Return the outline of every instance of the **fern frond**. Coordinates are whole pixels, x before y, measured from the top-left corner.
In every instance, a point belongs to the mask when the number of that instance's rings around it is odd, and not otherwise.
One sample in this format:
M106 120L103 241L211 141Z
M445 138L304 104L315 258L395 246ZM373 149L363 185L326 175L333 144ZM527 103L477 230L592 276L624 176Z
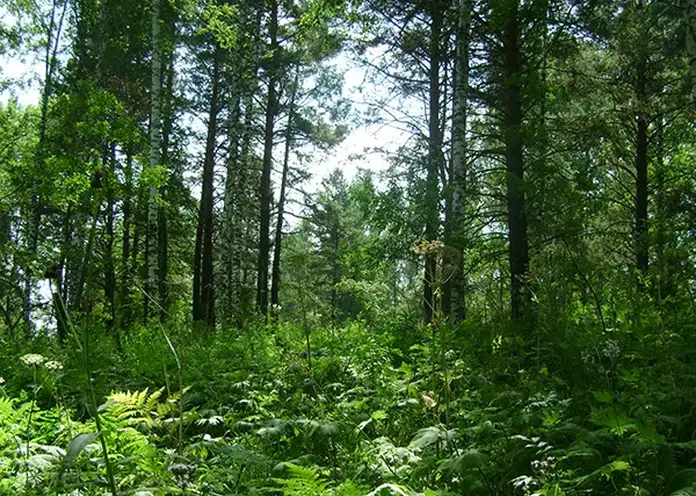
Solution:
M275 482L279 484L283 492L284 496L330 496L330 491L331 485L329 481L325 480L315 468L311 467L301 467L287 462L288 477L284 479L275 479Z

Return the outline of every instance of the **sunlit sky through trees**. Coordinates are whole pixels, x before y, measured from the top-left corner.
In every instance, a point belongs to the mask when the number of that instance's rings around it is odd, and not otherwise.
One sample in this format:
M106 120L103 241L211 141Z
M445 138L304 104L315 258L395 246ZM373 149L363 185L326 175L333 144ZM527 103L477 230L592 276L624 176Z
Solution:
M344 72L344 81L343 96L351 102L351 116L350 131L343 142L324 153L315 153L307 167L312 176L308 182L300 187L306 191L315 191L324 179L337 168L342 170L347 179L353 178L361 168L378 172L386 170L388 166L388 155L396 150L406 140L406 134L392 122L366 123L364 116L374 104L379 89L366 78L366 68L350 60L346 54L340 54L330 63ZM11 98L16 98L21 105L36 105L40 99L39 90L41 83L41 68L35 57L21 58L10 54L0 59L0 78L7 80L13 84L0 93L0 102L5 103ZM276 174L280 173L278 163L282 156L282 146L276 144ZM203 125L199 115L191 121L202 129ZM200 143L195 143L191 146L200 147Z

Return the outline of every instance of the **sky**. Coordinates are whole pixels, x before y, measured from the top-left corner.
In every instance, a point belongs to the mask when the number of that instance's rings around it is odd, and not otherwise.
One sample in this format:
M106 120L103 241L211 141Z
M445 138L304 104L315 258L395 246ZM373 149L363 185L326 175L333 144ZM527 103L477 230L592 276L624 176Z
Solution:
M390 126L380 125L358 125L352 127L343 142L323 154L317 154L315 158L307 167L313 178L303 188L308 191L314 191L335 168L341 169L347 178L354 178L360 168L377 172L385 170L389 166L384 153L376 152L376 148L395 150L404 140L403 133ZM40 66L35 60L4 57L0 61L0 78L21 82L11 90L0 92L0 103L6 103L14 95L22 105L37 105L40 97L39 87L41 83ZM353 114L357 116L367 108L367 96L374 92L374 88L364 84L365 76L365 69L349 62L345 57L339 56L333 63L345 71L344 80L343 97L353 102Z

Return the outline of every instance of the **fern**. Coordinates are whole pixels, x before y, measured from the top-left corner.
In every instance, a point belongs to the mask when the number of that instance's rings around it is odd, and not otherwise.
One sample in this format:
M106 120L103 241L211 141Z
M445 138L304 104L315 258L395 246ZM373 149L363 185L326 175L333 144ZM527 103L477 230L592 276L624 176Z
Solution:
M298 466L287 462L285 465L288 471L288 477L284 479L273 479L279 485L285 496L331 496L330 483L323 478L315 468Z
M101 409L108 409L115 417L117 421L124 421L131 425L143 423L150 424L154 424L163 420L163 419L176 413L179 393L175 393L165 401L161 401L165 388L163 387L149 394L149 387L141 391L129 392L131 391L113 393L108 397L108 401Z

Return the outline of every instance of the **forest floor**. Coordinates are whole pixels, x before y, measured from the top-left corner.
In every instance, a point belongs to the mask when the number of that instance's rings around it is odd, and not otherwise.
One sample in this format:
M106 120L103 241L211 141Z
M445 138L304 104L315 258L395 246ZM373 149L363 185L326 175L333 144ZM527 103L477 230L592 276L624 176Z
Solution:
M694 387L696 381L683 356L650 364L611 338L571 361L560 355L548 363L533 360L524 370L501 346L478 350L454 333L396 323L380 326L353 323L340 328L317 328L307 335L302 328L287 324L205 335L181 328L132 330L118 350L109 336L91 337L85 367L84 357L68 346L60 348L48 337L39 337L28 350L6 342L0 355L0 494L134 494L141 495L198 494L372 495L385 494L427 495L696 494Z

